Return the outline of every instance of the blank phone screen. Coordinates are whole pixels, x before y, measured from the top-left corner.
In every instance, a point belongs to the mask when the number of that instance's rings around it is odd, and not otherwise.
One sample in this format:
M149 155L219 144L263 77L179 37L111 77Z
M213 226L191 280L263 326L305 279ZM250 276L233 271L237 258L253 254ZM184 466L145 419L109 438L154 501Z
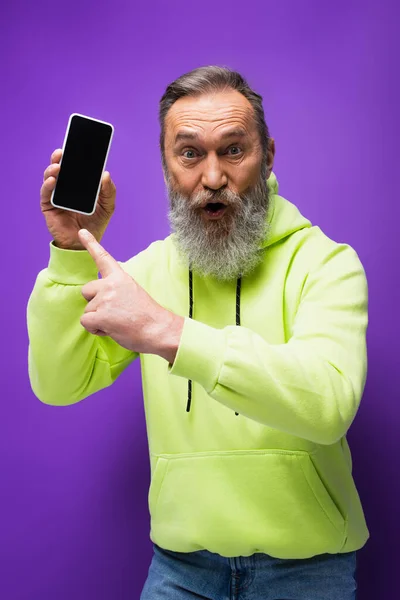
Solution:
M57 206L90 214L93 210L98 192L112 134L112 127L108 124L89 119L82 116L74 115L71 119L69 130L62 157L60 169L53 197L53 203Z

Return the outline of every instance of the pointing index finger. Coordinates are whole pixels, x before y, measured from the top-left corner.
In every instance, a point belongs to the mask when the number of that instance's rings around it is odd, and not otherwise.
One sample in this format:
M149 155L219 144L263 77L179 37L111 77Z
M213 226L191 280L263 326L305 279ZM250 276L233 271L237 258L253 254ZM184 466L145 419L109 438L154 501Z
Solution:
M79 237L82 244L87 250L93 258L102 277L105 277L117 271L121 271L121 268L117 261L103 248L90 232L85 229L81 229L79 232Z

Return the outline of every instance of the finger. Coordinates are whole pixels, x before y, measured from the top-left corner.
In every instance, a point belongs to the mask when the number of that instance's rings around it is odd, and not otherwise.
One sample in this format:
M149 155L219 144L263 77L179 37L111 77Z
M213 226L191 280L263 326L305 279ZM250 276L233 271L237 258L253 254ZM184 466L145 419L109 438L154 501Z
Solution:
M100 326L100 320L97 312L92 312L90 313L85 313L81 316L80 321L81 325L89 332L95 335L97 331L103 331Z
M104 171L103 175L102 176L102 188L106 188L112 185L110 184L112 183L110 174L108 171Z
M105 171L102 176L101 184L101 188L100 192L101 196L105 199L113 198L115 195L116 191L116 187L114 183L111 178L109 171Z
M49 176L43 183L40 190L40 196L41 204L44 205L50 204L50 199L53 191L56 185L57 178L53 176Z
M60 169L60 165L58 163L54 163L45 168L43 179L43 183L40 192L41 201L42 205L50 204L50 200L51 196L56 184L57 178L59 174ZM52 156L52 160L58 156L55 151Z
M84 310L85 314L93 312L95 313L99 307L100 303L100 297L96 294L91 301L89 301Z
M95 262L99 272L103 278L114 273L123 271L118 262L101 246L90 232L85 229L79 229L79 237L82 244L93 258Z
M55 163L51 165L50 165L45 169L43 177L43 182L47 179L52 176L54 177L58 176L60 169L60 165L59 163Z
M59 148L59 149L54 150L54 151L51 156L51 160L50 158L51 163L59 163L61 159L62 153L62 149Z
M103 281L101 280L95 280L89 282L82 287L81 292L84 298L89 302L94 298L99 291L101 286L102 284L103 286Z

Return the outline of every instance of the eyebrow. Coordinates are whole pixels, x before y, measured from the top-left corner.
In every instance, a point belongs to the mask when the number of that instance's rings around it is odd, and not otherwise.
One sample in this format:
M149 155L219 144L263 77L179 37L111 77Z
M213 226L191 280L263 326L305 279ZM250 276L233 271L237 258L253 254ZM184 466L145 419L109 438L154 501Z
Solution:
M192 133L184 131L179 131L176 136L174 142L176 145L178 141L187 140L198 140L200 136L196 133ZM245 130L241 128L236 128L224 133L221 137L221 139L225 139L231 137L247 137L247 134Z

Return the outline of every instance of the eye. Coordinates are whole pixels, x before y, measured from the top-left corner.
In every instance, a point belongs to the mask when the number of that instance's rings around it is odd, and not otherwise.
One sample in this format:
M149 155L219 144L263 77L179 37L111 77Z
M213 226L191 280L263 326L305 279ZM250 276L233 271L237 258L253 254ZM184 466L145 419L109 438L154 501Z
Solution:
M241 148L238 146L231 146L228 150L229 153L229 150L233 150L234 149L239 150L239 152L234 152L234 153L230 155L232 156L236 156L240 154L241 152Z
M182 156L185 158L190 159L194 158L195 151L192 149L186 149L185 151L184 149ZM192 153L193 156L185 156L186 153Z

